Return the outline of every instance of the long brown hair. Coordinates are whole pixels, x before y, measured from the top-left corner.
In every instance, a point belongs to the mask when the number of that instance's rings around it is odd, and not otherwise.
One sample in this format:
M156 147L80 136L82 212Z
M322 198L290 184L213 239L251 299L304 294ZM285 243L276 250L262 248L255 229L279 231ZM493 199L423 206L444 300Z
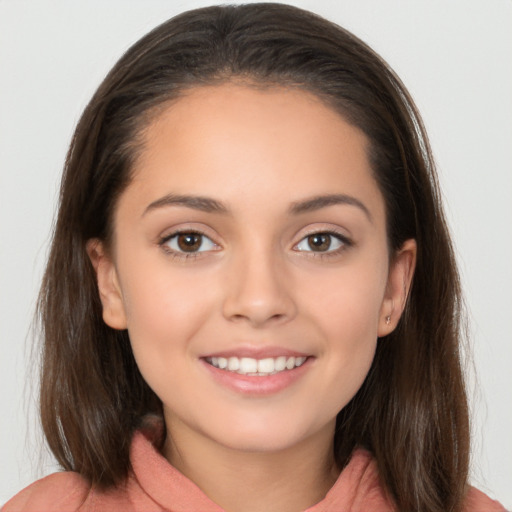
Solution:
M95 275L86 252L86 241L96 236L108 243L112 234L112 212L118 198L130 180L131 167L139 151L142 130L164 103L177 98L188 88L238 79L254 84L295 86L313 92L366 134L370 143L369 158L386 205L388 239L391 251L398 250L406 239L415 238L418 246L416 270L406 309L395 331L379 341L373 365L360 391L338 415L334 444L336 460L343 468L355 446L364 446L375 456L383 483L401 511L459 511L465 492L468 467L468 413L459 353L461 304L459 280L440 198L434 164L425 130L412 100L398 77L369 47L347 31L309 12L278 3L202 8L179 15L153 30L127 51L104 80L82 115L71 143L62 180L58 218L39 300L39 312L44 336L41 399L42 426L51 449L64 469L77 471L101 488L118 484L130 474L129 449L131 435L147 412L161 413L161 402L142 379L133 357L127 331L115 331L104 324Z

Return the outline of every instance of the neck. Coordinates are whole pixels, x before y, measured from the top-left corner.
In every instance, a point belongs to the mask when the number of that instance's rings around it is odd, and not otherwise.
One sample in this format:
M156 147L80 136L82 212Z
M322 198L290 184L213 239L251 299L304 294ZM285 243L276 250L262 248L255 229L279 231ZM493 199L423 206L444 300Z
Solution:
M329 424L324 431L303 440L300 444L273 452L250 452L237 450L220 445L187 429L170 429L164 449L164 455L174 467L191 480L213 501L228 512L254 512L264 510L270 512L297 512L302 511L321 501L334 483L339 473L334 462L332 441L335 427Z

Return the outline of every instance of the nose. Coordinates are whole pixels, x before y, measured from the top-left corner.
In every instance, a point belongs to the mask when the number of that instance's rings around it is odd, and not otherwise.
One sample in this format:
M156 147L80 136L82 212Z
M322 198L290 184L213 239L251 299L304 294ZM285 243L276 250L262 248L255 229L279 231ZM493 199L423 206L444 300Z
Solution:
M293 284L291 278L285 268L285 263L281 258L270 251L253 251L249 254L241 255L233 261L225 284L226 288L224 297L223 312L225 318L233 322L245 322L254 327L262 327L271 324L285 323L293 318L296 314L296 305L292 295Z

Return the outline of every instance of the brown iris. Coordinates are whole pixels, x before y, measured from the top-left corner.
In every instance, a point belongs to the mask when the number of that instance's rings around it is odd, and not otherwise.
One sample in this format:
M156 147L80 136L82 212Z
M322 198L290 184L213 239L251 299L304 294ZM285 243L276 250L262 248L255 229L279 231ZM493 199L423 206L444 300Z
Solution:
M202 235L195 233L182 233L177 236L177 242L178 246L182 251L187 252L195 252L201 247L202 243Z
M313 251L320 252L325 252L330 248L331 244L331 236L328 234L317 233L307 237L307 241L309 246Z

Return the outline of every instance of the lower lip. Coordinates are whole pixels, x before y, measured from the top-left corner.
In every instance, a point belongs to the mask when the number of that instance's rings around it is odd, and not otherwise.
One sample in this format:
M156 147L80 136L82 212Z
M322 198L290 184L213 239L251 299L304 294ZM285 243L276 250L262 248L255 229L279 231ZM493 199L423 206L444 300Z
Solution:
M256 396L263 396L277 393L289 387L302 377L309 369L314 358L308 357L302 365L291 370L287 370L266 376L258 376L244 375L234 372L219 369L210 364L203 359L201 361L205 368L216 381L222 385L238 393Z

